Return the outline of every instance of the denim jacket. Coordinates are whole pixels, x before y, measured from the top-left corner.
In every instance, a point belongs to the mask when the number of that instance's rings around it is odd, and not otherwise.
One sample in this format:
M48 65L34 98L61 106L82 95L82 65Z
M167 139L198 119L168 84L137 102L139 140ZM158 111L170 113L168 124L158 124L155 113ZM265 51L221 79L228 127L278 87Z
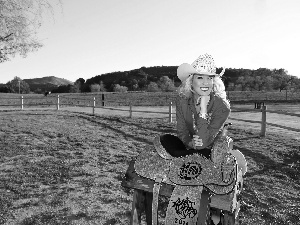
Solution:
M177 135L187 147L190 140L191 142L194 134L198 135L202 139L203 145L200 149L205 148L213 144L214 140L227 119L230 113L230 105L218 96L211 92L210 96L210 100L208 105L207 110L209 116L208 120L202 118L198 116L195 106L193 97L187 99L182 97L178 96L176 100L176 109L177 131Z

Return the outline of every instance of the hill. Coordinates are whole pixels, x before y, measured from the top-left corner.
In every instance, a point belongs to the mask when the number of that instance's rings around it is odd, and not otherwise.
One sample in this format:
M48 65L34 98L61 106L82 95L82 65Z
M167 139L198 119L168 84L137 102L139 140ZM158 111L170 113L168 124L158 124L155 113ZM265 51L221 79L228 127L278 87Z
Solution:
M102 81L105 85L105 86L108 91L112 91L113 84L119 84L128 87L128 91L137 91L133 87L138 84L138 90L142 90L151 82L157 82L163 76L167 76L171 79L174 80L175 84L179 85L180 81L177 77L176 73L177 69L177 66L158 66L154 67L141 67L140 69L136 69L128 71L119 72L115 72L99 75L86 80L86 85L98 84Z
M274 69L260 68L255 70L247 69L226 68L226 70L222 78L223 81L227 90L234 91L264 91L277 90L281 91L293 87L293 89L300 89L300 79L295 76L288 75L286 70L282 68L280 69ZM86 80L83 86L82 92L89 92L89 86L93 84L103 84L107 91L113 91L113 87L117 84L128 87L128 91L143 91L147 90L147 86L152 82L157 83L161 77L166 76L171 79L176 87L181 83L177 76L177 70L178 66L158 66L154 67L142 67L138 69L120 72L122 71L98 75ZM218 74L221 72L222 68L216 68Z
M49 76L47 77L38 78L28 79L24 79L25 82L28 83L29 86L31 91L34 92L41 92L50 91L55 88L62 85L71 85L74 83L66 79L60 78L53 76Z

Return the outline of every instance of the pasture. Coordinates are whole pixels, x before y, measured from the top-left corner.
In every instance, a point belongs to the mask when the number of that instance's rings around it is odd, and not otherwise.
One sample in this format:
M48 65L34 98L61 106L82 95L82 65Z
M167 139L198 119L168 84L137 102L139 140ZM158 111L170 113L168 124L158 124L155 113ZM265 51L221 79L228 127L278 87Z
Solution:
M28 109L21 111L4 110L0 112L0 224L33 225L79 224L81 225L98 224L108 225L113 224L128 224L131 207L132 191L121 188L121 181L130 160L143 151L153 151L152 138L156 135L166 133L175 133L175 123L168 123L166 118L143 118L114 115L110 109L104 114L98 114L92 115L90 109L84 113L84 108L77 107L81 112L68 111L67 108L58 111L54 110ZM243 195L243 202L239 216L239 221L241 225L258 224L264 225L275 224L299 224L300 210L300 184L299 180L300 162L300 140L287 133L269 130L265 138L260 137L255 127L251 127L244 122L233 121L234 125L230 130L229 135L234 141L234 148L239 150L245 155L248 162L248 172L245 177ZM159 217L163 218L167 200L161 197L159 205ZM249 115L240 115L241 118L249 119Z
M238 109L250 110L254 108L253 104L242 105L238 104L231 104L231 106L236 108L231 110L231 113L228 122L233 123L236 128L251 130L259 135L261 127L262 114L260 110L252 111L239 111ZM293 138L300 139L300 121L299 117L288 115L284 115L275 113L271 113L267 112L267 123L283 126L290 128L291 129L286 129L278 127L271 125L267 125L267 130L266 134L270 133L284 134L288 135ZM143 118L163 118L168 120L169 116L169 106L133 106L132 109L133 110L132 117L134 118L138 117ZM129 106L115 106L111 107L97 108L95 110L95 114L103 116L110 115L122 116L129 117ZM300 115L300 104L286 104L282 103L278 104L276 103L274 104L267 105L267 110L273 110L290 113L294 113ZM62 107L61 110L73 112L79 112L92 113L92 108L82 107ZM172 117L173 121L176 121L176 106L172 106ZM152 112L150 113L145 113L144 111ZM164 114L160 113L163 112Z

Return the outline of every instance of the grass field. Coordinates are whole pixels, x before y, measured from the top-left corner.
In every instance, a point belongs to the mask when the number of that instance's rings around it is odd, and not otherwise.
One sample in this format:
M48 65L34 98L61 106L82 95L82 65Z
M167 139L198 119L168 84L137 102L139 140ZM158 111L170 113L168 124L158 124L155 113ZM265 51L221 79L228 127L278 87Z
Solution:
M284 126L300 130L300 104L279 104L275 103L275 104L266 105L268 110L274 110L282 112L294 113L299 115L299 117L279 114L275 113L267 113L267 123L275 124ZM233 123L235 127L242 129L252 129L254 132L259 133L261 129L261 120L262 114L260 110L239 112L239 111L233 109L229 118L228 122ZM153 106L149 107L145 106L133 106L132 109L133 110L132 117L155 118L168 118L169 106ZM112 110L108 108L95 108L95 115L110 115L125 116L129 116L129 106L114 106ZM267 125L267 133L271 131L280 134L291 135L289 136L296 139L300 139L300 132L295 131L281 128L270 125ZM80 112L92 113L92 108L80 107L62 107L61 110ZM234 107L238 109L240 108L250 110L254 108L254 104L242 105L234 104L230 104ZM173 106L172 111L172 117L173 121L176 121L176 117L175 114L176 110L176 106ZM244 122L245 118L246 119L254 122ZM142 111L150 111L153 113L146 113ZM124 110L120 112L118 109ZM159 113L161 112L165 114Z
M131 159L143 151L153 151L152 139L156 134L175 133L175 123L167 123L167 118L130 118L122 116L92 115L85 112L73 112L65 110L27 110L21 111L1 110L0 116L0 224L9 225L20 225L99 224L103 225L118 224L128 224L133 193L123 189L120 185L123 176ZM255 129L235 124L228 134L234 139L234 148L239 150L245 155L248 162L248 172L245 177L243 200L246 204L242 205L239 220L241 225L258 224L264 225L275 224L299 224L300 210L300 183L299 179L300 165L300 141L290 135L269 131L267 137L261 139ZM163 217L167 199L160 198L160 216Z

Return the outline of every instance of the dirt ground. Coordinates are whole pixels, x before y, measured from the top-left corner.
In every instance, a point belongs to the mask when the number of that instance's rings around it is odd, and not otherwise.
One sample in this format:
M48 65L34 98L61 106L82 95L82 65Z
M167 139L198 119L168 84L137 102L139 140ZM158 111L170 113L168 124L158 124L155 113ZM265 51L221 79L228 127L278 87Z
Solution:
M124 189L120 185L130 160L143 151L153 151L152 138L156 135L166 133L175 133L175 123L168 123L168 119L150 118L130 118L122 116L94 115L82 112L47 110L4 111L0 111L0 224L9 225L47 225L72 224L77 225L99 224L103 225L118 224L128 224L131 209L132 193ZM300 163L300 140L283 133L271 132L264 138L259 137L257 130L246 127L233 126L228 135L234 139L234 148L240 150L246 157L248 164L248 172L244 179L243 202L239 216L239 221L241 225L258 224L264 225L275 224L299 224L300 210L300 183L299 179ZM164 216L165 199L160 199L160 216Z

